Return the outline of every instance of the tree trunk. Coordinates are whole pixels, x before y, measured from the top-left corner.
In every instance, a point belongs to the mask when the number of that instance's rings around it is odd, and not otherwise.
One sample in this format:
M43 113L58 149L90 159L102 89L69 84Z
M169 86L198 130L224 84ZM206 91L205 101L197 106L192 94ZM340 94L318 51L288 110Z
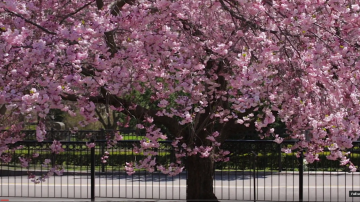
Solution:
M201 158L197 155L192 156L188 156L186 162L186 168L188 176L187 179L187 201L218 201L217 198L213 192L213 188L214 166L214 162L211 157L205 158Z

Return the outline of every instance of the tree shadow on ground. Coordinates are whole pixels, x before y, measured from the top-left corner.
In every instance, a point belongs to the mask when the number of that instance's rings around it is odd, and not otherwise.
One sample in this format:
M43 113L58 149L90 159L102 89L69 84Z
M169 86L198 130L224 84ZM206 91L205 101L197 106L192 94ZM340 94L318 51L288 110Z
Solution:
M169 176L159 172L152 173L140 171L141 172L134 173L133 175L129 175L124 172L104 173L99 173L95 175L95 179L118 180L125 180L131 182L173 182L181 180L187 180L187 175L186 171L179 174L175 176ZM216 172L214 178L215 181L225 181L246 180L253 179L253 172L245 171L233 171L231 172ZM266 178L271 175L278 175L278 172L255 172L255 178L261 179ZM85 178L90 179L90 174L85 176L74 176L75 179L83 179Z

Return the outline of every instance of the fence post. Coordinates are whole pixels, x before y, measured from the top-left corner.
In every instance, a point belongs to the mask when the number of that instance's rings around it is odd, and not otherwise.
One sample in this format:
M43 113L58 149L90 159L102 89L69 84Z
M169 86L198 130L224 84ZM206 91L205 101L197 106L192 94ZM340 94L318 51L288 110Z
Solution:
M303 200L303 151L301 151L299 159L299 201L302 202Z
M253 183L254 185L253 190L254 198L254 202L256 202L256 160L257 154L253 151L252 150L253 158Z
M105 148L104 148L106 144L106 141L105 143L101 142L101 153L103 156L105 152ZM105 142L106 140L106 134L104 130L105 129L101 129L100 133L101 138L105 138ZM101 163L101 170L103 174L105 171L105 163Z
M282 170L282 153L281 148L281 144L282 143L278 144L279 152L278 164L279 168L279 172L283 171Z
M91 150L91 201L95 201L95 147L92 147ZM92 144L94 141L94 139L91 139Z

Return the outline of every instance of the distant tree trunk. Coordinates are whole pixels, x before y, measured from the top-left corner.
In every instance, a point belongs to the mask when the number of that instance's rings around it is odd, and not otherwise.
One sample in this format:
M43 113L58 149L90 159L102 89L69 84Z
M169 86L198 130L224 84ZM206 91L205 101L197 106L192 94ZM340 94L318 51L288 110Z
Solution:
M214 193L213 187L214 171L214 163L213 158L209 157L210 158L201 158L197 155L192 156L188 156L186 162L186 169L188 174L187 183L187 201L218 201Z

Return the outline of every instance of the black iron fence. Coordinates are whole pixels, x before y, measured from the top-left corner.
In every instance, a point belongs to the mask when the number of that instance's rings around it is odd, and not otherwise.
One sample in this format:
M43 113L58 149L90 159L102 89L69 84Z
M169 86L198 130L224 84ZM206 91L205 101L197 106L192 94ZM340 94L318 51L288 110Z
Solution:
M168 176L157 171L150 173L144 170L139 170L131 176L127 175L124 168L125 163L140 160L142 156L133 152L133 145L138 142L138 137L134 131L122 131L125 140L119 141L112 148L107 148L106 140L103 139L104 131L84 131L74 134L70 132L54 132L50 133L49 141L38 142L34 140L34 132L29 132L25 140L13 146L23 145L22 149L12 152L13 162L0 164L0 196L9 196L63 198L124 198L181 200L186 198L186 170L177 176ZM230 161L215 163L214 191L218 199L226 200L277 201L358 201L356 197L350 197L349 191L360 191L360 173L349 173L347 168L339 165L338 161L330 161L326 159L327 151L320 155L320 161L312 164L307 164L302 157L297 158L295 153L286 154L281 152L281 148L295 143L291 141L285 141L280 145L270 140L228 140L223 143L222 148L230 151ZM45 159L50 159L54 165L62 165L66 172L61 176L55 176L39 184L34 184L27 179L28 171L38 176L45 173L47 168L42 165ZM170 141L162 141L158 153L157 161L162 164L166 164L174 160L174 152ZM350 158L355 165L360 165L360 142L354 142ZM61 140L64 152L54 155L49 149L53 138ZM28 168L22 168L17 160L20 156L25 158L39 152L39 157L32 159ZM84 140L91 132L96 145L93 149L88 149ZM101 158L107 150L110 153L106 163L102 163Z

